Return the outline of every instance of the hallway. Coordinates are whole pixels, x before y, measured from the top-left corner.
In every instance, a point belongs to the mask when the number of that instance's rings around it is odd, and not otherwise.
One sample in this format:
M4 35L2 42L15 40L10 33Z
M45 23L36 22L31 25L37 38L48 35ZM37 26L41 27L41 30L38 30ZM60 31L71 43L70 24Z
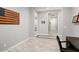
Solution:
M55 38L54 39L40 38L33 37L31 38L30 39L25 41L13 48L9 49L8 48L8 52L58 52L59 50L57 42Z

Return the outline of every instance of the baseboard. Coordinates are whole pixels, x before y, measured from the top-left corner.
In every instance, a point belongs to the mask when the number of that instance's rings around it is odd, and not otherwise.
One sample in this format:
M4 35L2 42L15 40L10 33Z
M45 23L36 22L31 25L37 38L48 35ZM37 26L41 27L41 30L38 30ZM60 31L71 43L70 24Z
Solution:
M23 43L26 41L27 41L31 38L28 38L18 43L7 49L2 52L8 52L8 50L10 50Z

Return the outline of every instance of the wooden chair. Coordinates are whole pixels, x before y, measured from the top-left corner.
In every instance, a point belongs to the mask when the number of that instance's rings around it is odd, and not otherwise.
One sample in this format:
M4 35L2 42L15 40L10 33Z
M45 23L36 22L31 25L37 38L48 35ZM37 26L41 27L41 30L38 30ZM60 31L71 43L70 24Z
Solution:
M61 52L79 52L73 48L70 43L71 42L65 41L60 41L60 39L58 35L57 38L56 36L59 46ZM62 47L62 43L66 43L68 46L65 48Z

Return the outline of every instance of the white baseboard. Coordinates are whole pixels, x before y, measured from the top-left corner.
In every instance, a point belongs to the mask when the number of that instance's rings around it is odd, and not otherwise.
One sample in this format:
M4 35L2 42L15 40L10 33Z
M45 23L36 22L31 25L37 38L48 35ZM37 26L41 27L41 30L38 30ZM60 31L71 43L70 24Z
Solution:
M18 43L7 49L2 52L8 52L8 50L10 50L14 48L23 43L26 41L27 41L31 38L28 38Z

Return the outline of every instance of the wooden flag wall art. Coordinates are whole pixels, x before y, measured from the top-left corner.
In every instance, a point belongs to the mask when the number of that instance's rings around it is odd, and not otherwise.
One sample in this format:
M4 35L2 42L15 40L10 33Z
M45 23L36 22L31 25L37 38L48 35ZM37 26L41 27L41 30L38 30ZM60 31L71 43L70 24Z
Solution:
M14 11L10 10L0 7L0 24L17 24L18 26L19 22L19 13L18 13Z

